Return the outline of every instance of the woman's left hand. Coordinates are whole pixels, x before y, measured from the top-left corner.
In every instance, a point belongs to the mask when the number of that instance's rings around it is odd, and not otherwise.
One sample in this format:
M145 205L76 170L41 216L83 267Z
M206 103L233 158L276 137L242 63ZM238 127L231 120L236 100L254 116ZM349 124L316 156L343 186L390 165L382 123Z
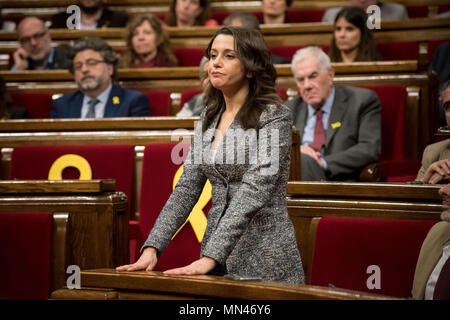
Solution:
M217 264L217 263L214 259L205 256L195 261L189 265L180 268L176 268L164 271L165 274L176 275L202 275L207 273L213 269Z

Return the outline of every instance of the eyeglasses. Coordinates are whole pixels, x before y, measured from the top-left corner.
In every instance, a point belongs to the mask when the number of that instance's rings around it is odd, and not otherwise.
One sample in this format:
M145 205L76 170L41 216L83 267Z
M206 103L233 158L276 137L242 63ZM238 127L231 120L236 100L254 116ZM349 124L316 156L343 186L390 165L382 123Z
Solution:
M41 39L46 35L47 31L47 30L42 31L44 32L34 34L34 35L27 37L25 37L19 38L19 42L22 44L29 44L32 38L33 39L36 41L40 40Z
M81 62L75 63L74 66L74 70L78 71L82 69L84 63L88 68L89 67L94 67L98 65L100 63L105 63L105 61L104 60L100 60L90 59L83 63Z

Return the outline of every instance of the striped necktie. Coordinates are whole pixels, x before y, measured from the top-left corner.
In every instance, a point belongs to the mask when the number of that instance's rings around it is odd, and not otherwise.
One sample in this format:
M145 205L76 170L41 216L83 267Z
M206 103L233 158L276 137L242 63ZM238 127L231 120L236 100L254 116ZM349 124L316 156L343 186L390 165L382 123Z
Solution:
M100 102L98 99L94 98L89 101L88 100L88 104L89 108L87 113L85 117L86 118L96 118L95 113L95 105Z

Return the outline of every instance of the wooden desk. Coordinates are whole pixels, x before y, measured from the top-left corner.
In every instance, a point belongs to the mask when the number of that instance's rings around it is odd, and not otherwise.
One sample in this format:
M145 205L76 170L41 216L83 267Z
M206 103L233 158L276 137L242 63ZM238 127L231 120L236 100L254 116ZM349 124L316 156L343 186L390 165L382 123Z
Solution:
M440 215L442 211L442 199L438 193L440 186L432 185L417 185L382 183L356 183L322 182L288 182L287 192L289 196L287 200L288 212L296 231L297 242L302 258L304 270L308 280L311 266L314 242L310 230L313 224L317 222L314 218L326 216L347 217L359 217L387 219L407 219L440 220Z
M101 269L97 270L81 271L81 283L82 289L78 290L61 289L52 293L51 299L96 299L106 300L149 299L232 299L259 300L316 300L320 299L351 300L383 300L395 298L342 289L334 289L315 286L290 284L273 282L244 282L232 280L216 276L169 276L159 272L123 272L119 273L112 269Z
M0 212L52 212L54 216L51 262L52 282L51 288L58 289L66 284L66 268L70 265L77 265L82 269L105 267L113 267L127 263L129 259L128 223L127 200L123 193L115 192L115 180L97 180L83 181L75 180L55 181L29 180L23 181L16 180L12 181L0 181Z

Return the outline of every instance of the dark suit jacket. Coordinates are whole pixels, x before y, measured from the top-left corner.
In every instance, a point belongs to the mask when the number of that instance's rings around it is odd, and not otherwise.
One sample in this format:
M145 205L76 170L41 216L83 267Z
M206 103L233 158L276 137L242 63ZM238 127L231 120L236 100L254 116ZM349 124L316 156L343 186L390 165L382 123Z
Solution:
M117 27L119 28L126 27L128 20L128 16L121 12L112 11L106 8L104 8L101 16L97 23L97 28L110 27ZM72 15L65 12L61 12L53 16L51 22L51 28L67 28L66 20Z
M150 116L150 110L148 97L139 92L123 88L117 85L113 85L105 108L104 118L117 117L125 117L146 116ZM73 93L64 95L64 96L56 100L54 100L50 114L50 118L80 118L82 105L84 95L80 90Z
M330 115L326 132L326 143L324 149L324 158L327 163L328 169L326 173L329 180L357 180L361 168L370 163L378 160L381 152L381 105L376 93L370 90L359 88L343 86L335 86L335 96ZM306 125L307 115L308 114L307 105L301 97L285 102L293 114L293 123L302 135Z

